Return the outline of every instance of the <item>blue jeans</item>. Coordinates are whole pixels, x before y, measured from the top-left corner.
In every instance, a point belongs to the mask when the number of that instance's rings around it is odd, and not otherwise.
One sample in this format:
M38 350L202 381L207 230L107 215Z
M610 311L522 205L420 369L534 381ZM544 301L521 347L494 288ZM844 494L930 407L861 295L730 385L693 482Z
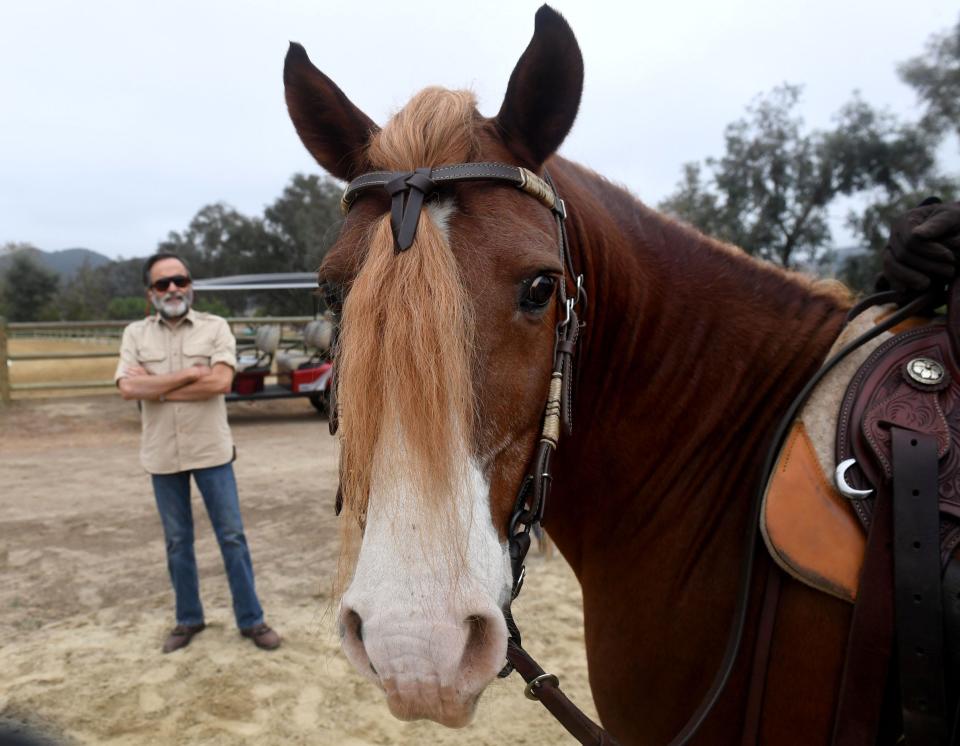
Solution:
M241 629L257 625L263 621L263 613L256 594L252 562L244 533L232 463L220 466L162 475L151 475L156 500L165 536L168 567L175 594L176 606L176 620L178 624L197 625L204 621L194 549L194 532L190 493L190 477L192 473L201 493L220 548L232 597L236 623Z

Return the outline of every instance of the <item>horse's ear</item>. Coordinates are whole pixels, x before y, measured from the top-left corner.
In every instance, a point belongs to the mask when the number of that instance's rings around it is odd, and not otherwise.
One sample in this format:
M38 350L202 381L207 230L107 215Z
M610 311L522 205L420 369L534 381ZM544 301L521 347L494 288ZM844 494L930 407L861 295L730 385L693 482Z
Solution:
M366 147L372 135L379 130L377 125L350 101L338 86L312 64L302 46L291 41L285 61L284 68L285 96L289 113L302 142L321 166L334 176L347 182L370 169L366 159Z
M534 35L512 73L504 100L496 119L497 124L508 148L529 167L538 168L562 143L573 124L578 110L583 84L583 64L581 52L571 29L562 16L547 5L542 5L536 14Z

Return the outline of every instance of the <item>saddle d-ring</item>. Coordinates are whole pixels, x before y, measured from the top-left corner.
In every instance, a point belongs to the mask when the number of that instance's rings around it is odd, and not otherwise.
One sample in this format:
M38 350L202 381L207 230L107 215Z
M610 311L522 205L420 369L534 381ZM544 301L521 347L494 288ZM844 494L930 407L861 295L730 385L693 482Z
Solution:
M837 488L842 495L848 499L853 500L859 500L864 499L873 493L873 489L864 490L853 488L847 483L845 475L847 470L852 466L856 464L856 459L852 458L843 461L836 467L835 474L835 483Z
M543 684L548 683L556 688L559 687L559 679L555 674L545 673L536 677L529 682L525 688L524 693L525 697L531 700L539 700L539 696L536 692L541 688Z

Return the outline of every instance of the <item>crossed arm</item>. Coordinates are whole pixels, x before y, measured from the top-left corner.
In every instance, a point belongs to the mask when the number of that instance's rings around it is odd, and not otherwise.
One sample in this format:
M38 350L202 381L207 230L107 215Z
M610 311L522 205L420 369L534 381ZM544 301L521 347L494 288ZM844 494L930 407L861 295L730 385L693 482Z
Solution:
M124 399L179 401L202 401L230 391L233 375L233 369L225 363L217 363L211 368L201 365L195 365L174 373L153 375L140 366L129 366L124 370L125 376L118 381L118 387Z

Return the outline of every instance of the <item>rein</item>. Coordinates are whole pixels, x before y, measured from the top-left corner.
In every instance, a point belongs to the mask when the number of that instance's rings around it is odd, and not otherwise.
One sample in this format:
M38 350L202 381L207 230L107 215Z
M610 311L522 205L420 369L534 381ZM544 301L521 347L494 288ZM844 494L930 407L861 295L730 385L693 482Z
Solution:
M525 168L490 162L449 165L403 172L370 172L355 179L347 185L340 203L344 215L362 192L384 188L391 197L391 223L396 254L411 248L424 200L445 185L473 181L494 181L520 189L548 207L555 217L564 276L556 291L561 318L556 327L553 364L541 435L528 471L519 488L507 529L508 547L513 578L510 601L503 611L509 634L506 664L498 675L504 679L515 669L526 681L525 696L540 701L581 744L616 745L616 740L575 706L560 690L558 676L545 672L522 647L520 632L509 606L521 591L525 576L525 559L530 546L530 532L542 521L552 481L552 458L562 432L569 435L572 430L574 361L581 324L577 310L587 300L583 285L583 275L575 272L570 254L565 224L566 208L547 172L543 179ZM836 353L805 385L785 413L773 437L750 509L740 585L724 656L710 687L689 720L670 744L680 746L689 742L709 715L728 682L741 645L749 603L760 510L766 482L791 422L817 383L847 355L866 342L934 303L934 292L919 297ZM337 428L334 378L331 382L330 427L332 434ZM889 293L870 297L857 306L858 310L890 300ZM342 504L342 495L338 489L337 514ZM567 282L573 286L572 294L567 294Z

